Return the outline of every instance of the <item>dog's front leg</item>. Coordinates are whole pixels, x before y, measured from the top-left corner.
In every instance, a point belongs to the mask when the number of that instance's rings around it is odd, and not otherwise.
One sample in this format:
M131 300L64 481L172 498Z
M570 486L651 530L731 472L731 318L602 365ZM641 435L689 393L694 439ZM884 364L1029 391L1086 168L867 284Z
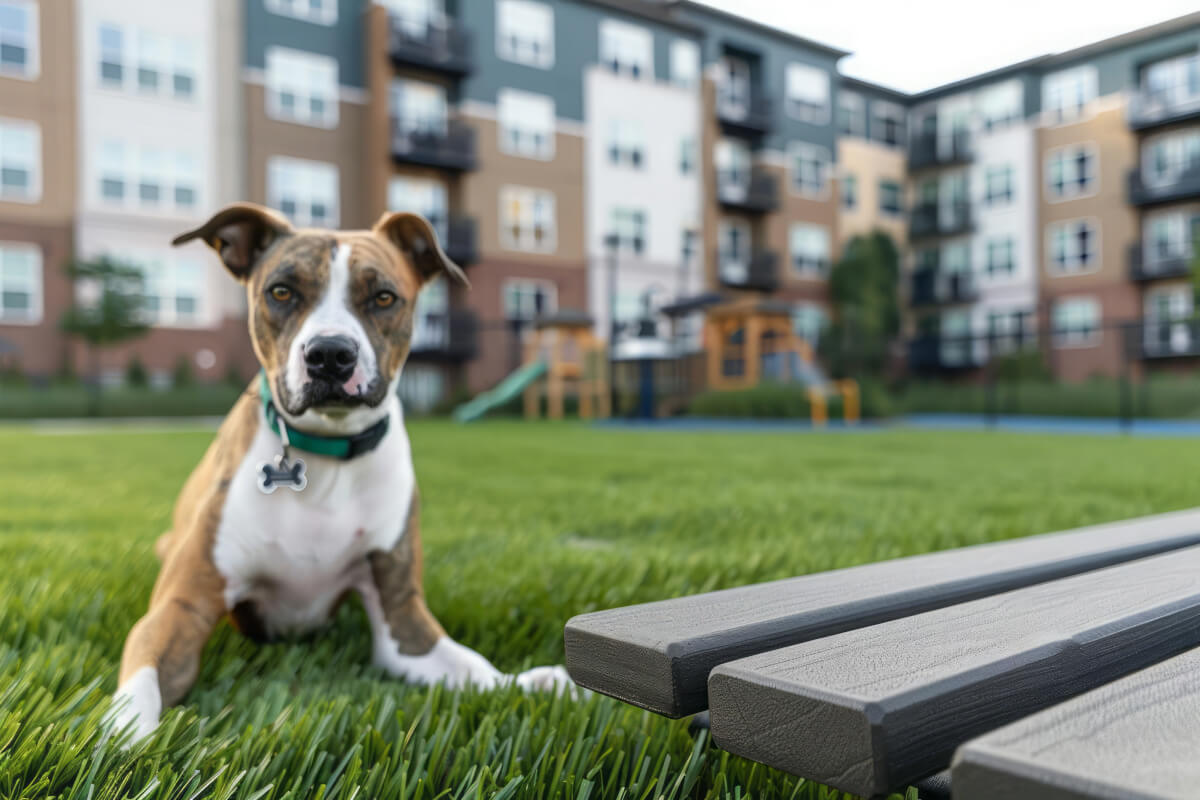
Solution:
M204 544L208 537L197 535L171 553L156 582L148 611L133 627L125 643L112 720L118 730L130 726L134 742L150 734L158 724L163 708L179 701L194 683L199 669L201 652L217 623L226 612L222 594L223 582L208 556Z

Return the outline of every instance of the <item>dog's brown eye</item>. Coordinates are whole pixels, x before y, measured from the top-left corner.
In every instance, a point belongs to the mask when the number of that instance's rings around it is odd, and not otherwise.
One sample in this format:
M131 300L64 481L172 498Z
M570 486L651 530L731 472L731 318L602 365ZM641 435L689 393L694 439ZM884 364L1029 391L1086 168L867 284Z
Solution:
M279 284L274 286L270 289L270 293L273 298L280 302L286 302L292 299L293 295L293 292L291 288L283 284Z
M382 308L387 308L392 306L395 302L397 298L395 294L389 291L382 291L375 294L374 301L377 307Z

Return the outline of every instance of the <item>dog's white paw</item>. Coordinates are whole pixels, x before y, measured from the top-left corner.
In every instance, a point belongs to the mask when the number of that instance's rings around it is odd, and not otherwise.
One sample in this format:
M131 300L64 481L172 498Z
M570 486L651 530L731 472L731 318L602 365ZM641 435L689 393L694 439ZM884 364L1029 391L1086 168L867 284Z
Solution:
M557 665L531 668L514 676L516 685L526 691L548 691L560 694L566 692L574 696L584 691L573 682L564 666Z
M488 660L475 651L444 636L425 655L413 656L399 653L391 641L376 652L376 664L390 673L413 682L430 685L441 682L449 688L462 688L469 685L482 689L490 689L500 684L503 676Z
M128 730L129 734L123 745L126 749L148 736L158 727L162 709L162 700L158 682L157 669L147 666L138 670L118 689L113 698L113 707L105 719L115 734Z

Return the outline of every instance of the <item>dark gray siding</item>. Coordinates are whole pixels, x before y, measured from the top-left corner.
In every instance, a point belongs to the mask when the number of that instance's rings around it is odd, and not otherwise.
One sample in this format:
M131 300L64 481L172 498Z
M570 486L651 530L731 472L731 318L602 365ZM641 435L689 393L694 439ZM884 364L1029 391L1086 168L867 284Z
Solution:
M907 112L911 101L909 97L883 88L877 88L865 83L846 79L838 91L860 96L863 100L866 123L866 138L878 141L882 139L872 122L877 103L898 107ZM836 130L837 118L837 110L835 106L834 113L834 122ZM906 137L902 136L899 146L903 147L906 141Z
M1156 37L1149 41L1108 49L1095 53L1084 52L1078 57L1055 58L1044 68L1046 73L1090 63L1097 67L1099 92L1101 96L1133 88L1138 84L1141 67L1152 61L1197 51L1200 47L1200 24L1189 29ZM1038 100L1040 105L1040 88Z
M339 64L339 83L346 86L361 87L365 86L364 13L370 0L338 0L338 20L333 26L317 24L270 12L266 8L263 0L245 0L245 66L261 69L265 67L265 54L268 47L279 46L335 57Z

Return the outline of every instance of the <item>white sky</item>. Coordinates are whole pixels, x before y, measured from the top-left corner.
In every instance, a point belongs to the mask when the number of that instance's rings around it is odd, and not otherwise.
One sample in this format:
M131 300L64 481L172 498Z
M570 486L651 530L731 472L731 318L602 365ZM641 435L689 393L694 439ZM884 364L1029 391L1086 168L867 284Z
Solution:
M840 62L843 74L911 92L927 89L1042 54L1063 51L1198 10L1198 0L933 0L703 0L706 4L854 53Z

